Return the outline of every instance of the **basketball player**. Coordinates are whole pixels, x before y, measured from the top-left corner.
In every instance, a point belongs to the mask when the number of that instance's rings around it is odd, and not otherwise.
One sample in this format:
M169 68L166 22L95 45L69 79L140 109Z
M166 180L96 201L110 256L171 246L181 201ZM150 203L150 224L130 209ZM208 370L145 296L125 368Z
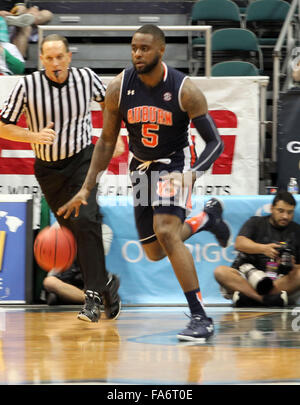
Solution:
M133 185L135 220L141 243L148 257L152 260L160 260L167 255L185 295L191 312L190 322L185 330L177 335L179 340L204 341L214 333L213 320L208 317L203 305L196 271L192 256L183 241L195 233L203 230L212 231L223 248L227 245L230 234L228 227L222 219L222 208L218 200L212 198L206 205L204 211L195 217L185 221L193 183L198 175L208 169L223 151L223 144L215 125L208 112L206 99L200 90L182 73L166 65L162 60L165 49L165 38L161 29L153 25L145 25L136 31L132 38L131 47L133 67L124 71L111 81L107 89L102 136L95 149L89 171L82 188L73 199L58 210L58 215L63 215L66 219L75 209L75 216L79 214L79 207L86 204L99 172L105 169L110 160L122 120L125 122L129 135L129 146L133 156L130 166L131 177ZM206 144L199 157L194 162L188 130L191 119Z
M0 126L0 136L6 139L23 142L30 142L35 153L35 174L51 210L55 213L60 206L65 203L81 188L89 167L94 147L92 143L92 129L90 109L90 102L95 99L103 108L106 88L100 79L91 69L70 67L71 57L67 40L63 37L53 34L43 39L40 57L45 69L20 79L10 94L2 112ZM118 276L109 274L106 269L101 231L101 217L96 200L97 186L90 190L87 206L82 209L79 216L66 218L57 217L58 222L71 230L77 241L77 260L83 274L85 290L85 304L78 315L79 319L96 323L100 317L100 306L103 302L107 318L114 319L120 314L120 300L118 295L119 281ZM16 125L23 110L25 111L29 130Z

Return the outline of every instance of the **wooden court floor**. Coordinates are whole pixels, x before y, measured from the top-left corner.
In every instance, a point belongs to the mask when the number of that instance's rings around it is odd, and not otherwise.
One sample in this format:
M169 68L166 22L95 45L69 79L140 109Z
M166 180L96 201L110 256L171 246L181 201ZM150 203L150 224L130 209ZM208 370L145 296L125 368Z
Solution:
M186 307L128 307L123 309L118 320L112 321L106 320L104 316L98 324L79 321L76 317L79 307L69 306L48 307L44 306L0 306L0 385L98 385L113 384L169 385L262 384L288 384L295 385L300 383L300 307L278 310L267 310L259 309L237 310L230 307L207 307L208 314L213 317L216 331L212 339L204 344L179 343L176 338L176 333L182 329L188 321Z

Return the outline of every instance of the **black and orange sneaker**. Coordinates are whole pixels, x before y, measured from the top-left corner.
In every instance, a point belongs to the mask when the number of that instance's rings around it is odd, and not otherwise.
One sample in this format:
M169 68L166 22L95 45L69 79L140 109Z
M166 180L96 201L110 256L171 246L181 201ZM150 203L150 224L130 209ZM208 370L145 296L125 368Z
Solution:
M209 219L206 225L201 229L211 232L216 238L221 247L225 248L229 245L230 239L231 234L230 229L226 222L224 221L222 216L223 212L223 208L221 202L214 197L206 202L204 208L204 212L208 214Z

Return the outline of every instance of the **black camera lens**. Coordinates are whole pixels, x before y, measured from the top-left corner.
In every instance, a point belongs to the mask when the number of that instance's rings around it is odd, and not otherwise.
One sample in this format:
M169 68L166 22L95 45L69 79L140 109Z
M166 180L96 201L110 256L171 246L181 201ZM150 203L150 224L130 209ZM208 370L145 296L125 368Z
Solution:
M278 249L280 261L280 264L278 270L280 274L287 274L292 270L293 264L293 254L292 250L287 243L281 242L280 245L281 245L279 249Z

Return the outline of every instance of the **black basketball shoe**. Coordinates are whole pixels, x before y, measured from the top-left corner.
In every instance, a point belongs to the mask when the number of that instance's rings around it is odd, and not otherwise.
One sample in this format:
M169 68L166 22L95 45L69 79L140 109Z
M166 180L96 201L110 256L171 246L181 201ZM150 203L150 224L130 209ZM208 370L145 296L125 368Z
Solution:
M121 303L120 298L118 294L118 290L120 285L120 281L119 279L115 274L109 273L109 282L108 282L106 287L102 294L102 298L104 306L104 309L107 319L117 319L120 313L121 307Z
M206 202L204 208L204 212L208 214L209 220L202 230L206 230L214 234L220 246L225 248L229 243L231 234L229 226L225 223L222 217L223 209L221 202L215 198L213 198Z
M191 341L203 343L211 336L213 335L214 331L213 319L202 315L195 314L190 315L190 321L187 326L182 332L177 335L177 338L181 341Z
M78 319L89 322L97 322L100 318L101 314L100 309L100 305L102 304L101 299L98 293L90 290L85 291L85 303L81 311L80 311L78 315Z

